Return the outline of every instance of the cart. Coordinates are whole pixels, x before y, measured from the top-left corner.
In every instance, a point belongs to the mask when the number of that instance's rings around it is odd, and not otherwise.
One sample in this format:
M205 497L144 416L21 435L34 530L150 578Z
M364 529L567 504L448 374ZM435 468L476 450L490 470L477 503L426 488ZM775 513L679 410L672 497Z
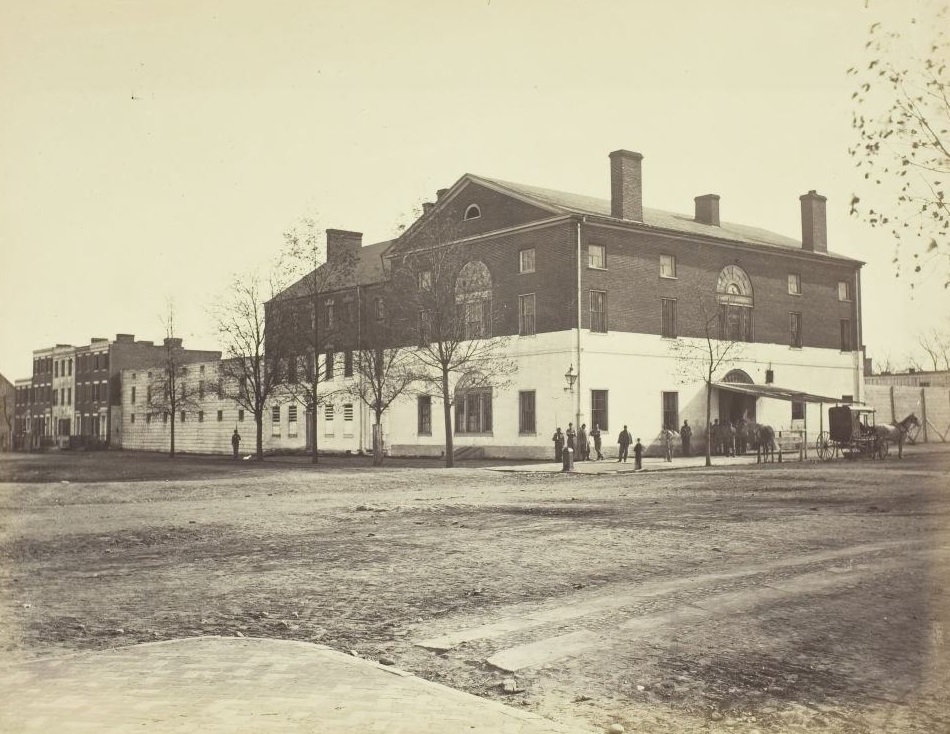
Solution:
M888 442L880 437L879 433L875 430L875 411L871 408L847 405L828 408L829 431L823 431L817 438L815 447L818 455L822 460L829 460L839 455L848 458L884 458L889 452Z

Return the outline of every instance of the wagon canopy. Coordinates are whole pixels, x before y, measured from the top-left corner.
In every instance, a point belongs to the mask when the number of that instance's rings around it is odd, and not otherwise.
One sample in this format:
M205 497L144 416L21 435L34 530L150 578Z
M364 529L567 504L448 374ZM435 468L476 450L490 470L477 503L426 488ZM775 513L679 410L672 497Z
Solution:
M784 388L772 385L763 385L727 382L718 382L713 385L719 389L757 397L763 397L794 402L817 403L840 403L842 398L817 395L788 388Z

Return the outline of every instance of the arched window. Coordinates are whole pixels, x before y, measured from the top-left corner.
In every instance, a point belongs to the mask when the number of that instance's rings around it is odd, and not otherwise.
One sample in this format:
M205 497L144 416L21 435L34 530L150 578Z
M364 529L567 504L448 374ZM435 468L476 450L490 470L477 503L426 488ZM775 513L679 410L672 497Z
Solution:
M463 339L487 338L491 336L492 279L489 269L482 261L474 260L466 263L460 270L456 280L455 289L456 305L458 310Z
M750 279L743 269L737 265L728 265L722 269L718 277L716 290L719 307L719 338L723 340L747 342L753 341L753 289Z
M464 220L467 220L479 218L481 215L480 209L477 204L472 204L467 207L464 216Z
M753 384L753 380L744 370L738 369L733 369L726 374L723 379L723 382L730 383L749 384Z

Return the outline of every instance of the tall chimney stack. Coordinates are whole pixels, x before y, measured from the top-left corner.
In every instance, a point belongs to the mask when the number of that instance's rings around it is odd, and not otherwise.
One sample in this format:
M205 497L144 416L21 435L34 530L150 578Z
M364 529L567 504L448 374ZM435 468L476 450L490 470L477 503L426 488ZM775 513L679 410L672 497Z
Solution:
M695 197L695 221L704 224L716 226L720 226L719 206L720 196L715 194L708 194Z
M327 263L333 263L338 262L345 258L357 257L362 244L362 233L350 231L334 229L326 229L327 241Z
M625 150L617 150L609 154L611 165L611 216L627 220L642 222L643 218L641 162L643 158L642 154Z
M802 249L813 252L827 253L826 197L817 194L815 190L810 190L808 193L800 196L802 227Z

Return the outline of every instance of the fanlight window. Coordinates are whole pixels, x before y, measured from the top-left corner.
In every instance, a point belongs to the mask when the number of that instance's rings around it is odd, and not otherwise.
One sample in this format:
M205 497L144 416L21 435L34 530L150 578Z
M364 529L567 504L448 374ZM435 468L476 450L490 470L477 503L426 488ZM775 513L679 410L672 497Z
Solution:
M477 204L473 204L468 206L464 214L464 219L467 220L479 218L481 215L480 209Z
M717 280L717 299L719 306L719 338L723 340L749 342L753 341L753 291L751 281L743 269L737 265L728 265L721 271Z
M457 277L455 286L456 304L464 339L486 338L491 336L491 312L492 280L490 272L484 263L476 260L467 262L461 269Z

